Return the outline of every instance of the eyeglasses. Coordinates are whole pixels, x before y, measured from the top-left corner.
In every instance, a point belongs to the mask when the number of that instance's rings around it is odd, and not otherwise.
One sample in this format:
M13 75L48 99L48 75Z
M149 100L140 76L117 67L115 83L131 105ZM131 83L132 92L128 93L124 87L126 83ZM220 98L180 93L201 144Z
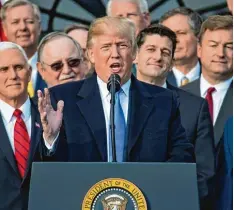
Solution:
M63 69L64 65L65 64L61 61L56 62L51 64L48 64L42 61L42 63L47 65L48 66L54 71L61 71ZM67 65L71 68L77 68L80 64L82 59L76 58L72 58L74 59L70 59L67 61Z

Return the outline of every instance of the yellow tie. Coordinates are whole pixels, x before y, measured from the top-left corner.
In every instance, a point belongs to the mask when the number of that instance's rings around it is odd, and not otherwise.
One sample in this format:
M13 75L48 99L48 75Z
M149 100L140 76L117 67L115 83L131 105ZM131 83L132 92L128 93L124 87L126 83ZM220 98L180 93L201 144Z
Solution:
M183 77L181 81L181 86L183 86L189 83L189 79L187 77Z
M28 84L28 88L27 88L29 96L30 96L30 98L34 97L34 90L32 81L31 80Z

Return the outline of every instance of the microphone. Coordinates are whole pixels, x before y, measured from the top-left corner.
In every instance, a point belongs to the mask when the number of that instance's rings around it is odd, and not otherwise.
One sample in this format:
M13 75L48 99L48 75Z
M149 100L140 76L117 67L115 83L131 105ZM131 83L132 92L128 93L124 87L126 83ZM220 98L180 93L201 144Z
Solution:
M111 74L111 75L108 80L107 87L108 90L111 94L111 86L115 92L118 92L120 89L121 78L120 77L118 74Z
M117 162L116 157L116 151L115 134L115 126L114 122L115 110L114 108L115 104L115 93L119 91L121 86L121 79L119 75L117 74L112 74L108 80L107 87L108 91L111 93L111 97L110 104L111 102L110 113L110 124L111 140L112 162Z

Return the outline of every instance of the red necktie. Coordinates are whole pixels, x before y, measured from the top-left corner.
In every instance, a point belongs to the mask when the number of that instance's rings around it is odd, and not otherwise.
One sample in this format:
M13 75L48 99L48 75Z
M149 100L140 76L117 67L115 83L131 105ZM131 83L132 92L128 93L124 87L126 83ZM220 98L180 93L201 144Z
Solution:
M217 90L213 87L210 87L207 91L206 99L208 102L210 115L213 122L213 102L212 93Z
M13 114L17 119L15 124L14 131L14 140L15 152L15 156L19 172L22 178L24 177L27 165L28 156L29 152L29 137L26 126L22 118L21 117L22 112L20 110L16 109Z

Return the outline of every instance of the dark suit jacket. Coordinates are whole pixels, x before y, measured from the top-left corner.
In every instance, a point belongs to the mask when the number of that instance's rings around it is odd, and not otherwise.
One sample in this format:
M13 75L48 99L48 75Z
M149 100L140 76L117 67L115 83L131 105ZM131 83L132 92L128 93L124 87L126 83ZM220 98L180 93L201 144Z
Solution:
M216 121L214 127L214 131L215 147L217 150L217 147L219 143L223 133L225 123L229 117L233 115L233 91L232 82L228 90L224 99L221 107ZM201 96L200 85L200 79L196 80L181 88L195 95L200 96Z
M47 86L47 85L43 79L42 78L39 72L37 72L37 76L36 83L35 92L37 92L37 90L41 90L44 91L44 88L48 87Z
M130 91L130 98L128 122L128 132L126 161L137 162L162 162L166 161L183 162L194 162L193 146L186 138L185 131L181 125L177 99L174 93L163 88L153 86L137 81L133 76ZM59 100L64 100L64 120L63 125L65 134L61 131L57 148L54 155L57 160L84 162L89 162L107 161L107 147L106 128L104 114L96 75L82 81L69 83L53 87L50 91L52 100L55 104Z
M28 199L29 186L32 161L40 161L41 157L39 150L39 142L41 138L41 131L40 118L37 107L31 102L31 111L32 125L30 145L30 151L29 155L28 164L25 176L22 180L19 174L14 155L3 121L1 114L0 117L0 210L18 210L27 209ZM39 123L40 129L38 126Z
M173 71L171 71L168 73L167 80L168 82L175 87L178 87L176 80L175 73L174 75ZM200 69L200 73L201 75L201 71Z
M200 198L202 198L201 203L205 199L208 203L208 196L209 198L212 190L210 184L214 177L215 173L215 157L214 140L213 127L209 112L208 105L205 99L195 96L192 94L180 89L173 86L167 83L167 88L177 93L179 97L180 101L180 112L182 124L185 129L188 138L195 148L196 161L197 165L198 182L199 194ZM203 207L209 204L207 203L203 203L202 209L208 209ZM210 197L209 202L212 200Z
M168 82L175 87L178 87L175 76L173 72L174 71L170 71L168 74L167 79Z
M216 193L216 206L215 210L232 210L233 208L233 117L229 118L225 125L224 134L220 142L220 146L218 152L218 157L216 187L215 191Z

